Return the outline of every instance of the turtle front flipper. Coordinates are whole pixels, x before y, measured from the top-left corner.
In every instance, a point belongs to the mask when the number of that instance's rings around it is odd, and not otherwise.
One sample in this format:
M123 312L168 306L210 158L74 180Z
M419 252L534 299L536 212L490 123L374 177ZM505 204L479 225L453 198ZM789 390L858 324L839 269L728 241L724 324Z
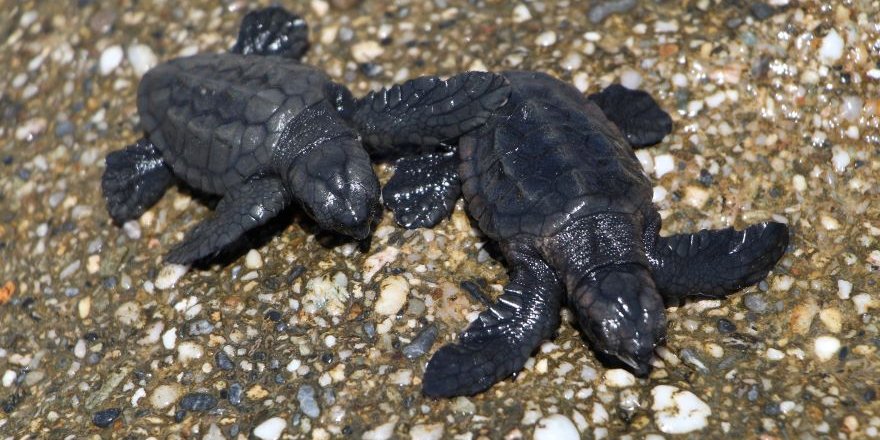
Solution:
M681 234L668 237L660 237L654 232L646 240L647 252L656 285L666 301L675 304L682 298L692 296L719 298L758 282L765 277L784 253L789 241L789 230L785 224L774 222L765 222L753 225L741 231L730 228L715 230L703 230L694 234Z
M101 184L103 194L107 203L108 211L115 222L120 224L139 217L160 199L174 179L170 169L164 161L158 149L145 137L124 149L112 152L106 157L106 168L103 174Z
M291 13L280 7L268 7L250 12L243 19L240 28L238 38L230 52L247 55L252 54L270 56L280 56L299 61L309 47L307 23L300 17Z
M278 177L266 176L253 178L230 190L219 202L212 217L204 221L188 232L184 240L165 256L165 262L177 264L190 264L203 258L216 255L227 246L236 241L247 231L264 224L274 217L290 203L291 195Z
M646 147L659 143L672 129L672 120L668 113L662 110L654 99L646 92L639 90L631 90L619 84L614 84L606 88L602 92L589 95L588 99L597 105L609 120L614 123L634 148Z
M393 213L397 223L408 229L424 227L432 227L450 215L461 192L461 185L457 170L458 162L457 151L447 151L402 158L396 161L396 171L382 191L384 203Z
M445 141L453 140L486 122L493 112L506 103L511 90L508 81L501 75L484 72L466 72L444 80L434 76L420 77L367 95L354 103L355 109L351 117L372 156L381 158L405 156L430 151Z
M423 382L423 393L432 397L448 397L473 394L483 391L495 383L521 370L533 351L558 328L560 320L559 314L562 296L562 287L555 273L534 251L526 250L505 252L511 268L510 281L495 304L485 311L461 334L459 342L443 346L436 352L427 365Z

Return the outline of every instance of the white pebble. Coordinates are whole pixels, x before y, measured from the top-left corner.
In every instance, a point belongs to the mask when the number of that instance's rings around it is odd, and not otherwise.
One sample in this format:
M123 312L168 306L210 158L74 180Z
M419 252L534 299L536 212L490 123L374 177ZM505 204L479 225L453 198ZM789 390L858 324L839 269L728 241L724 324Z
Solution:
M674 170L675 166L675 162L673 156L669 154L663 154L655 157L654 160L654 170L656 178L660 178L664 175Z
M639 72L631 69L625 69L621 75L620 81L623 86L629 89L634 90L638 89L642 82L642 77Z
M14 382L17 377L17 373L13 370L6 370L3 375L2 380L2 385L7 388L11 386Z
M572 421L564 415L560 414L554 414L540 419L534 431L534 440L575 440L580 439L580 434Z
M139 400L145 396L146 396L146 392L143 387L139 388L138 388L132 396L130 401L132 406L134 407L138 406L138 404Z
M636 383L636 379L634 375L627 371L622 369L611 369L606 371L604 377L606 386L624 388L634 385Z
M189 270L189 266L177 264L165 264L159 272L154 283L155 287L161 290L173 288L178 280Z
M538 35L535 40L536 44L542 47L547 47L551 46L556 43L557 39L557 34L553 31L545 31Z
M393 246L388 246L388 247L379 252L369 256L365 261L363 267L363 274L364 284L369 284L371 281L373 276L386 265L396 259L399 253L399 249Z
M852 287L853 287L852 283L846 280L840 279L837 282L838 290L838 294L839 298L844 300L849 299L852 291Z
M411 440L439 440L443 438L444 427L443 423L436 423L434 424L420 424L413 426L409 433Z
M708 191L701 187L691 185L686 187L684 193L684 202L696 208L702 208L706 203L710 195Z
M282 417L274 417L264 421L254 428L253 435L262 440L276 440L280 438L282 433L287 426L287 422Z
M589 87L589 75L585 72L577 72L573 77L573 83L578 90L583 93L586 92Z
M684 390L668 385L660 385L653 388L651 392L653 399L652 410L655 411L654 417L656 425L662 432L670 434L682 434L687 433L705 428L708 423L708 418L711 414L711 408L690 391Z
M365 63L371 61L380 56L384 53L384 49L377 41L364 41L352 45L351 52L354 59L359 63Z
M840 59L843 54L844 46L844 39L833 29L831 29L822 40L819 50L819 58L822 63L827 64L832 64L839 59Z
M582 63L582 59L581 55L575 52L572 52L565 57L561 62L561 66L565 69L570 71L579 69Z
M766 352L766 357L770 360L777 361L783 359L785 355L783 352L777 349L773 348L769 348Z
M840 223L834 218L830 216L826 215L820 215L820 222L826 230L836 230L840 228Z
M798 174L792 177L792 182L794 189L798 192L802 192L807 189L806 180L803 175Z
M878 306L868 293L862 293L853 296L852 299L857 312L859 315L863 314L868 313L869 308Z
M643 169L646 174L652 174L654 171L654 161L653 157L650 152L649 152L644 149L640 149L635 151L635 153Z
M388 375L389 383L401 386L409 386L412 382L412 370L408 369L402 369Z
M141 307L136 301L128 301L119 306L114 314L117 320L124 325L129 326L135 326L140 320Z
M851 160L849 153L845 149L835 146L833 149L832 162L834 170L838 173L844 173Z
M677 73L672 76L672 80L673 84L677 87L682 88L687 86L689 82L687 76L681 73Z
M593 424L600 425L605 424L609 419L609 415L607 411L603 405L599 402L594 402L593 409L591 415L591 417Z
M843 118L849 121L854 121L858 119L861 114L863 106L863 101L859 96L844 96L841 104L840 115Z
M123 58L123 49L118 45L114 45L104 49L100 57L99 66L100 73L103 75L107 75L113 71L119 65Z
M263 265L263 261L260 253L256 249L252 249L246 254L245 261L245 266L250 269L260 269Z
M144 74L158 63L158 59L150 47L142 44L134 44L127 49L127 57L135 72L138 76L142 76Z
M177 334L177 328L172 328L165 332L162 336L162 341L165 348L170 350L175 348L176 344Z
M380 295L375 305L375 311L381 315L390 316L396 315L401 309L406 301L409 285L405 277L399 276L391 276L382 281L380 288Z
M79 339L75 345L74 350L74 356L81 359L85 357L87 349L86 345L85 340L81 339Z
M78 301L78 313L80 318L83 319L87 318L90 312L91 304L91 296L86 296Z
M513 19L514 23L522 23L527 21L531 19L532 17L531 13L527 6L523 4L518 4L513 10Z
M654 31L657 33L664 33L677 32L679 28L679 24L674 20L666 21L659 20L655 22Z
M840 348L841 344L839 340L832 336L819 336L814 342L814 352L819 359L823 361L827 361L831 359L836 355Z
M156 409L163 409L168 407L177 401L181 393L180 387L176 384L170 384L166 385L160 385L151 393L149 400L151 406Z
M658 203L666 198L668 191L664 187L660 186L654 186L653 189L652 199L652 203Z
M395 427L398 420L397 416L393 416L390 421L378 426L371 430L364 432L362 438L364 440L385 440L389 439L393 436Z
M164 323L161 321L157 321L150 326L146 331L146 335L136 342L140 345L150 345L155 343L159 341L161 337L164 327Z
M722 104L725 101L727 97L726 93L722 91L719 91L715 93L706 97L705 102L708 107L712 108L716 108Z
M180 344L177 348L178 352L178 360L183 363L187 363L192 360L200 359L204 354L203 348L199 345L193 342L189 341L185 341Z

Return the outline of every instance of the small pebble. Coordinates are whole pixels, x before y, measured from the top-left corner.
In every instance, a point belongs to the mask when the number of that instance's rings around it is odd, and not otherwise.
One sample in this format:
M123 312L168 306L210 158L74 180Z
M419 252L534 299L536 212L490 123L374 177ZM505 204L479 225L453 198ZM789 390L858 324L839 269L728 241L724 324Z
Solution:
M180 387L175 384L171 384L167 385L160 385L154 390L150 396L149 401L152 407L160 410L166 408L178 400L180 393Z
M844 40L836 30L831 29L822 40L819 50L819 60L823 63L829 65L833 64L842 57L844 49Z
M439 440L443 439L444 427L443 423L435 423L433 424L418 424L413 426L409 433L411 440Z
M523 23L533 18L529 9L525 4L519 4L513 8L513 20L516 24Z
M315 398L315 389L310 385L304 384L297 390L297 399L300 405L300 409L304 414L313 419L317 419L320 414L320 409L317 401Z
M254 428L253 435L262 440L276 440L280 438L282 433L287 426L287 422L281 417L273 417L262 422Z
M179 402L179 407L187 411L197 411L197 412L210 410L216 407L218 402L217 398L207 393L197 392L185 395Z
M556 43L557 39L556 33L553 31L546 31L541 33L536 37L535 42L538 46L544 47L548 47L553 45Z
M134 44L128 48L127 55L129 62L138 76L142 76L150 69L158 63L158 59L150 47L142 44Z
M228 400L232 405L237 406L241 403L244 392L243 388L241 384L236 382L231 384L230 385L227 392L227 396Z
M247 252L245 259L245 266L249 269L258 269L263 266L263 262L261 254L256 249L252 249Z
M416 359L428 352L433 345L438 335L439 331L436 325L431 324L420 331L413 339L410 344L405 345L401 350L404 356L408 359Z
M123 49L118 45L114 45L104 49L100 57L99 64L99 70L102 75L107 75L114 71L121 62L124 56Z
M376 427L363 433L362 440L386 440L391 438L394 434L394 430L399 417L393 416L391 420Z
M179 279L189 270L189 266L176 264L167 264L162 267L157 276L154 283L155 287L161 290L166 290L174 287Z
M625 69L621 75L620 80L621 85L629 89L634 90L638 89L642 83L642 77L640 73L634 70L630 69Z
M99 411L93 415L92 422L94 425L100 428L104 428L108 427L113 424L116 419L121 415L121 410L117 408L104 409L106 410Z
M675 161L673 156L668 154L663 154L655 157L654 160L654 169L655 175L658 179L667 173L672 172L675 168Z
M637 0L604 0L606 1L594 2L588 13L588 19L594 24L603 22L609 15L619 14L628 11L637 5Z
M669 434L684 434L705 428L708 424L708 418L712 413L710 407L691 392L668 385L659 385L650 390L653 398L652 410L655 411L654 418L656 424L660 431Z
M579 433L573 422L567 416L560 414L554 414L538 420L533 439L538 440L577 440L581 438Z
M768 305L763 295L758 293L746 295L743 302L746 308L756 313L761 314L767 311Z
M390 316L396 315L402 308L405 303L409 289L409 285L405 277L399 276L390 276L382 281L380 288L380 295L374 306L375 312L381 315Z
M852 291L853 286L851 282L846 280L840 279L837 280L838 292L838 297L843 300L849 299Z
M840 349L841 345L840 340L832 336L820 336L814 340L814 351L817 357L822 361L827 361L833 359Z
M634 375L627 371L622 369L610 369L605 372L604 376L605 384L611 387L623 388L631 386L636 383L636 379Z
M351 50L352 56L356 62L361 63L369 62L380 56L384 53L384 48L376 41L364 41L352 45Z
M229 371L234 369L234 364L225 352L222 349L217 351L215 355L215 365L220 369L225 371Z

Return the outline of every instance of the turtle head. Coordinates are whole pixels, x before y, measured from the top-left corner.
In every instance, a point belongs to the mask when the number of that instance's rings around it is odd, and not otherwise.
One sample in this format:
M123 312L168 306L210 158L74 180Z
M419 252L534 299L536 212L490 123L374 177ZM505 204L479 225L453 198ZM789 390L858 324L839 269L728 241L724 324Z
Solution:
M595 350L624 364L637 376L645 376L650 370L654 349L665 341L666 322L664 305L647 270L642 266L635 264L624 264L605 267L585 278L581 282L574 290L572 297L580 325L583 331Z
M336 137L323 143L296 160L288 175L288 182L307 212L314 218L321 228L344 234L359 240L365 239L369 234L380 210L379 201L380 190L378 180L371 165L367 154L355 136Z

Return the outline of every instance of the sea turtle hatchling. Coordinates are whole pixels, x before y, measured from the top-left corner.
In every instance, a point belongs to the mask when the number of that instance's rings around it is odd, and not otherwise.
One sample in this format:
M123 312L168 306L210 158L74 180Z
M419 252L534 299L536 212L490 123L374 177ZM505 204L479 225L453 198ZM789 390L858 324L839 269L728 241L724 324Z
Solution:
M672 120L647 93L615 85L586 98L577 89L545 74L530 72L504 72L512 87L509 101L482 127L461 137L457 152L449 149L398 160L396 172L383 190L383 198L399 223L407 227L430 227L448 215L460 193L464 194L468 212L488 237L499 242L511 274L503 294L462 333L457 343L442 346L429 361L423 379L423 392L430 396L472 395L521 370L532 352L557 329L562 302L572 308L585 335L595 350L613 362L622 362L638 375L647 374L654 349L665 341L666 325L664 302L675 303L687 295L719 298L763 279L785 252L789 238L787 225L775 222L756 223L741 231L731 228L660 237L661 218L652 202L652 187L633 150L657 143L672 130Z
M321 69L298 62L308 46L306 24L302 19L275 6L246 14L231 53L202 54L174 59L149 70L139 84L137 105L145 136L134 144L108 155L101 185L111 218L118 224L138 217L159 199L176 179L204 193L222 196L213 216L196 226L165 258L168 263L187 264L215 255L249 230L265 223L297 200L321 227L361 239L368 235L379 206L379 185L362 142L379 148L401 145L428 147L459 136L483 123L507 98L510 88L503 76L482 72L468 72L443 80L437 77L422 77L355 99L345 86L335 83Z

